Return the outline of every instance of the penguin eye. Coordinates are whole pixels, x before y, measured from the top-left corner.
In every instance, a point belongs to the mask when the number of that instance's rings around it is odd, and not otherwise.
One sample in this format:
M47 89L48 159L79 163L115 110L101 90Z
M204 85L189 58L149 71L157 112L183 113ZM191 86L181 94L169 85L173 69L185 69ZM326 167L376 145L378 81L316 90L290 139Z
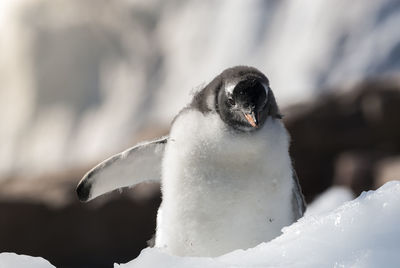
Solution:
M233 106L234 104L235 106L235 100L232 98L228 98L228 103Z

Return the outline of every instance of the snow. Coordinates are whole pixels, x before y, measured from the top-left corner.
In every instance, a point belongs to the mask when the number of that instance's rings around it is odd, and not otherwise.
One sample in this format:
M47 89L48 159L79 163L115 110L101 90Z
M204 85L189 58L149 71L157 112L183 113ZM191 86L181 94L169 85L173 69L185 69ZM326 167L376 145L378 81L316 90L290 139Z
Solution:
M52 265L48 261L42 258L38 257L33 257L25 255L20 255L13 253L0 253L0 268L20 268L18 267L25 268L52 268L56 267Z
M115 268L152 267L284 267L398 267L400 263L400 231L398 227L400 223L400 181L393 181L387 183L376 191L363 192L357 199L345 203L333 210L322 212L315 211L306 215L296 223L283 229L283 235L267 243L263 243L251 249L245 250L237 250L222 256L214 258L186 257L171 256L163 252L163 249L149 248L144 249L138 258L126 264L115 264ZM346 194L341 190L337 189L329 192L327 200L334 200L334 195L340 200Z

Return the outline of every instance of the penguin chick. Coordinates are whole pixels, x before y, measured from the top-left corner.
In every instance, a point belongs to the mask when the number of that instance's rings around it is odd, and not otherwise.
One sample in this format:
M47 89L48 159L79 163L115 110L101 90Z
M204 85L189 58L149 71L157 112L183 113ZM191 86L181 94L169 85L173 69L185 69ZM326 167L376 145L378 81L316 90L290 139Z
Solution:
M161 180L162 203L158 211L155 246L162 248L168 253L183 256L217 256L238 249L246 249L270 240L280 235L282 227L292 224L305 213L305 204L301 189L289 155L289 136L281 121L281 116L268 80L264 74L252 67L238 66L224 71L194 96L192 102L177 115L173 121L169 137L138 145L106 160L87 173L78 185L77 192L80 200L87 201L107 192L122 187L131 186L146 180Z

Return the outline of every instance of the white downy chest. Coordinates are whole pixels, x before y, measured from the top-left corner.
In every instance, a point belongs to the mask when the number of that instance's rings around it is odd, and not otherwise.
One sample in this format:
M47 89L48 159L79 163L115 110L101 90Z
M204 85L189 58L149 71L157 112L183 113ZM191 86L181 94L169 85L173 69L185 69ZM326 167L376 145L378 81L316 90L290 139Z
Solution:
M282 227L290 224L293 220L291 207L292 175L290 158L288 152L288 136L285 129L279 121L268 119L263 128L252 133L240 133L229 131L217 114L206 115L196 112L186 112L177 119L171 131L163 162L162 188L163 202L158 217L156 240L156 246L165 247L167 252L177 255L202 256L217 256L238 248L248 248L278 236Z

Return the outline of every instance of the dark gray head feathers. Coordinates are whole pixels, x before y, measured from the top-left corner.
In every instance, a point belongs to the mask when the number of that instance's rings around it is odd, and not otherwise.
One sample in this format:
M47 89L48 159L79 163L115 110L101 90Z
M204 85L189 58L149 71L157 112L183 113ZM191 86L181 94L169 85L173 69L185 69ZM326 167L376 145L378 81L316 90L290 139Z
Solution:
M189 108L194 108L199 110L203 113L216 112L220 114L222 120L235 129L246 131L251 131L262 127L266 120L269 116L275 119L280 119L281 116L272 91L269 86L269 81L265 75L255 68L244 66L238 66L227 69L215 78L205 87L195 95Z

